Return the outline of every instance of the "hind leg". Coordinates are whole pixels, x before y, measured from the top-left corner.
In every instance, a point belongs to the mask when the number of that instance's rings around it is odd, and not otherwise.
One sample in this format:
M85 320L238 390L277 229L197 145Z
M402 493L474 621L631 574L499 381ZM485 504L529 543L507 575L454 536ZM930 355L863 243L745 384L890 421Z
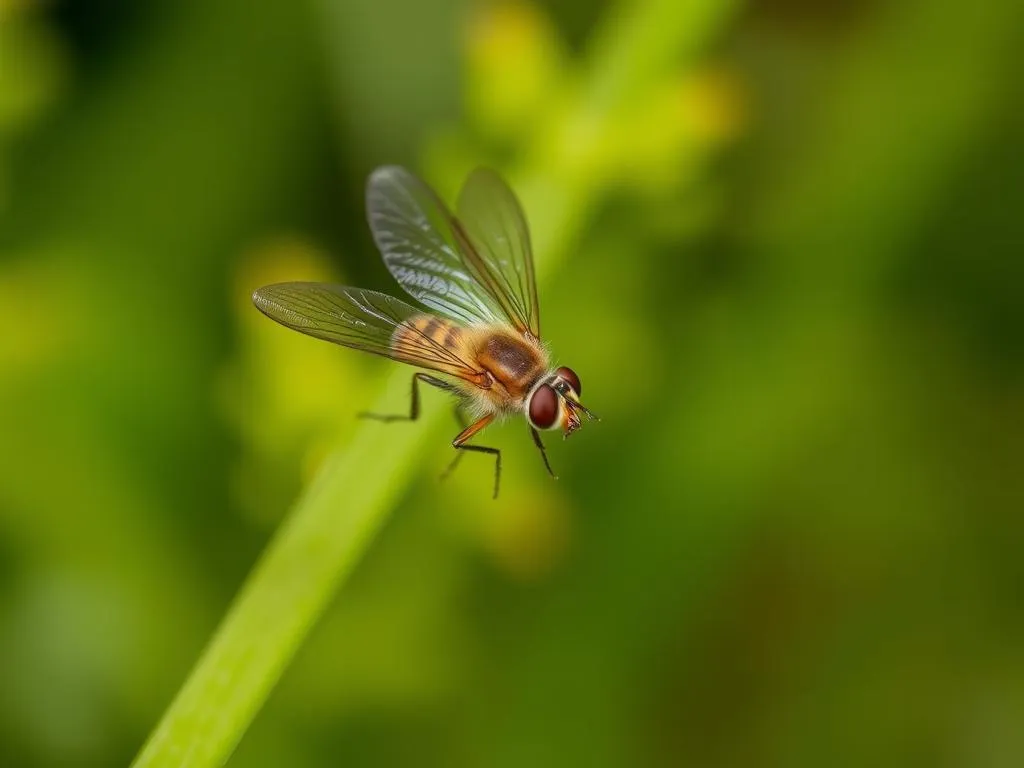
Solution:
M396 421L417 421L420 411L420 402L418 386L419 381L446 391L454 391L454 387L450 383L421 372L413 374L412 381L410 411L408 415L396 414L390 414L386 415L363 412L358 414L358 418L367 418L388 423Z

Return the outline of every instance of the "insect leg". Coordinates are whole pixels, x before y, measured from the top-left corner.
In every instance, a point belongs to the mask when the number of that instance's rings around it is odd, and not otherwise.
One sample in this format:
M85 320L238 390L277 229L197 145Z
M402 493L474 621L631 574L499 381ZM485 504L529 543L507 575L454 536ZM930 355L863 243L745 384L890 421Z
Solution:
M462 451L456 451L455 455L451 462L441 475L440 478L442 480L446 479L454 470L464 455ZM465 429L467 425L462 409L462 402L458 401L454 407L453 414L461 429Z
M453 439L452 444L456 450L465 451L472 451L495 455L495 481L493 498L497 498L499 489L501 466L501 455L500 450L492 447L470 445L466 442L493 421L495 415L489 414L467 427Z
M550 476L554 479L558 479L554 473L548 459L545 447L537 430L530 425L530 431L536 446L540 452L546 468Z
M364 412L358 414L358 418L368 418L388 423L396 421L415 421L419 417L420 403L418 387L418 380L446 391L454 391L454 387L450 383L421 372L412 375L412 385L411 402L409 415L395 414L386 415Z

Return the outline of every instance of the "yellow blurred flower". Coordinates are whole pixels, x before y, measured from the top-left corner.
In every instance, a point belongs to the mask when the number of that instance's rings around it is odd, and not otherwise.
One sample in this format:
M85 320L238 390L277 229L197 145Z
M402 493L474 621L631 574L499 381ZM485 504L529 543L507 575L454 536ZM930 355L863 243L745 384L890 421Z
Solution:
M746 127L746 103L742 85L732 71L717 67L710 67L690 73L679 85L678 95L682 104L684 117L694 140L707 146L714 146L734 139Z
M603 175L653 190L668 190L689 179L695 166L713 150L736 136L743 126L743 109L740 89L733 76L725 71L710 69L675 77L654 87L608 124L600 140L596 155Z
M218 386L221 406L241 434L248 452L236 474L235 489L244 506L259 517L280 515L296 489L294 483L308 483L331 446L354 424L355 402L361 401L365 386L359 362L337 347L287 330L261 315L251 302L252 291L265 284L293 280L338 281L325 255L301 239L282 237L259 244L243 256L232 279L231 302L240 336L239 357L228 366Z
M571 513L563 497L549 488L540 491L528 488L516 495L512 503L497 506L494 511L486 516L482 533L482 543L499 567L513 577L525 581L532 581L544 577L561 562L568 548L571 536Z
M465 49L467 60L466 101L470 117L486 135L499 140L509 140L528 132L537 122L537 116L550 109L550 103L561 87L566 54L554 26L537 5L520 0L485 5L471 15L467 28Z
M14 373L29 373L56 362L73 349L82 330L80 320L82 308L76 298L82 293L77 285L55 266L50 254L17 254L23 259L0 268L0 326L7 330L0 334L0 373L6 377Z
M65 77L64 52L58 38L46 24L34 15L24 2L13 0L0 0L0 134L10 133L28 124L53 102Z

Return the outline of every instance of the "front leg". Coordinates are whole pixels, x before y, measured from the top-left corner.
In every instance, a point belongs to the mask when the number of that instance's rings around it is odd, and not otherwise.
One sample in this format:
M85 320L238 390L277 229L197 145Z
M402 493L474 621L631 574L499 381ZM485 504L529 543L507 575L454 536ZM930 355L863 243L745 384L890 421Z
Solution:
M491 423L495 418L493 414L489 414L467 427L453 439L452 444L456 450L465 451L472 451L495 455L495 477L493 499L498 497L501 467L501 455L500 450L492 447L470 445L466 442ZM462 454L457 454L456 458L445 473L445 477L456 464Z
M550 476L554 479L558 479L553 471L548 459L545 447L538 432L534 427L530 426L530 431L536 446L540 452L545 466Z

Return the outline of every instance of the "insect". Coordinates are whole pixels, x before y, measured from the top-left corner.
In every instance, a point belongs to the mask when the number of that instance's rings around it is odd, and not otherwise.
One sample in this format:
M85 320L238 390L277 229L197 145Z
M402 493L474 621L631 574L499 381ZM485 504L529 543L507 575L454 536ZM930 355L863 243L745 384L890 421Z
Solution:
M253 295L254 305L268 317L301 333L426 369L413 374L409 415L360 414L383 421L416 420L420 413L419 382L444 390L457 396L456 415L464 429L451 442L457 452L445 476L468 450L495 456L494 498L498 496L501 468L500 449L468 442L498 418L522 413L549 474L554 477L539 431L561 429L565 438L581 426L581 415L596 418L580 401L581 381L570 367L552 368L541 340L539 306L529 229L517 197L497 173L486 169L473 170L461 188L454 216L432 189L403 167L389 166L376 169L368 179L366 194L367 216L372 235L390 273L425 310L376 291L316 282L287 282L258 288ZM463 413L474 419L467 426Z

